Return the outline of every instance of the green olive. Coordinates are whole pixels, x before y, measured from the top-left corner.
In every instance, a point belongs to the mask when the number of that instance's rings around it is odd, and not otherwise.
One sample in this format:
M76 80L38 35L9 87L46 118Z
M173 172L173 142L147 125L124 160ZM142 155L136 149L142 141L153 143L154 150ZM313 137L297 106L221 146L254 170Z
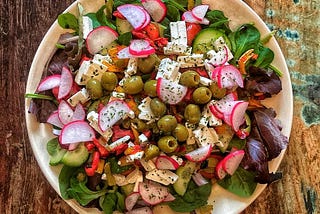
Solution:
M199 85L200 80L200 76L196 71L190 70L182 73L180 78L179 83L188 87L195 87Z
M156 97L157 95L156 89L157 81L155 80L148 80L144 85L144 90L145 94L151 97Z
M199 123L201 116L201 111L199 106L194 104L188 104L185 109L184 114L184 118L185 116L186 121L192 124L194 124Z
M193 92L192 97L195 102L195 103L200 104L204 104L210 101L212 96L212 92L206 87L200 87L198 88Z
M157 125L160 130L161 131L165 132L169 132L173 131L176 127L177 125L177 121L175 117L171 115L166 115L159 119L159 122L158 120Z
M91 99L95 100L98 99L103 96L103 91L101 83L99 80L95 79L93 79L93 78L89 80L86 84L86 88Z
M159 99L157 98L153 98L150 103L150 106L151 110L156 117L163 117L161 116L165 115L167 109L165 104Z
M135 118L131 120L131 123L138 132L141 132L147 130L148 128L147 124L141 120L137 118Z
M187 129L184 125L180 124L179 123L175 129L174 129L173 133L172 133L175 138L180 142L186 141L188 138L189 134Z
M118 78L116 74L112 72L106 72L102 75L101 80L101 84L104 89L110 92L111 90L112 92L117 85L118 83Z
M158 146L160 149L162 151L166 153L170 153L174 152L177 148L178 147L178 143L176 139L172 136L163 136L165 137L161 137L158 142Z
M137 94L141 92L143 90L144 84L141 77L139 76L131 76L124 81L123 86L124 92L127 94Z
M226 88L219 88L216 82L213 82L209 87L210 91L212 92L212 96L219 99L223 98L226 94Z
M143 58L138 58L138 70L143 73L146 74L150 73L154 70L156 61L154 57L151 54L149 57Z
M148 160L152 159L153 158L158 156L160 152L159 147L155 145L151 144L150 144L146 147L145 152L145 159Z

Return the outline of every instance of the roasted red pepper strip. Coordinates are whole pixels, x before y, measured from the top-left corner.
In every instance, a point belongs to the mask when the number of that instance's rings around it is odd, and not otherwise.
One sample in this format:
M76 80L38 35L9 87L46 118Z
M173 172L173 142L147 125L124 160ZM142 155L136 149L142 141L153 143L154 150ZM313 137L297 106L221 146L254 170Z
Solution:
M116 125L112 127L113 134L112 138L112 142L113 142L125 136L130 136L131 141L132 140L136 139L135 138L131 130L120 129L120 127Z
M97 168L98 168L100 157L100 153L98 151L94 151L92 155L92 161L91 166L85 166L85 171L88 176L92 176L94 175Z
M91 142L85 142L85 144L84 144L88 151L92 151L95 147L95 145Z
M117 11L114 11L112 15L118 18L122 19L126 19L120 12L116 10Z
M97 148L102 158L103 157L107 157L109 155L109 151L102 145L100 143L98 139L94 138L93 137L93 142L94 144Z

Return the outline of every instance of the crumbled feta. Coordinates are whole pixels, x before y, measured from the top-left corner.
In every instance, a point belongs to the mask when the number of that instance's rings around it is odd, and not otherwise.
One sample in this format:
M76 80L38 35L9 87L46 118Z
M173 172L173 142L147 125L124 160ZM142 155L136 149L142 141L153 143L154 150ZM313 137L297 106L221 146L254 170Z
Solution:
M105 66L101 64L100 65L96 63L92 60L87 60L89 61L84 61L82 62L78 71L75 77L75 82L79 85L85 85L89 80L93 78L99 80L101 80L102 74L107 71L107 66Z
M139 138L139 142L142 143L148 142L148 138L143 134L140 134L138 138Z
M77 92L68 99L67 102L73 107L74 107L79 103L83 104L84 103L91 99L90 98L89 94L86 89L87 88L82 88L81 90Z
M193 132L193 130L197 127L193 124L190 124L186 122L185 125L186 129L187 127L188 134L188 138L186 142L188 146L189 145L195 144L196 140L195 142L195 138Z
M211 79L201 76L200 77L200 84L204 85L205 86L210 86L213 82Z
M135 74L136 74L137 70L138 59L136 58L130 58L128 64L127 69L124 71L125 75L131 76Z
M144 151L139 151L141 152L137 152L134 154L128 155L126 158L128 163L129 162L133 162L134 160L138 160L142 158L144 154Z
M199 146L205 146L209 144L211 144L213 147L216 143L217 145L220 141L219 142L219 137L218 135L213 128L208 128L207 126L203 126L201 124L198 128L193 131L193 133Z
M87 114L87 119L90 123L88 124L101 135L107 142L112 137L113 133L110 127L109 129L108 129L104 132L101 130L98 124L98 113L94 112L96 111L92 111Z
M166 58L162 59L159 65L156 77L156 79L160 78L164 78L168 80L175 81L179 81L180 76L181 74L179 71L180 67L179 63L169 58Z
M195 67L199 66L203 66L204 64L203 54L193 54L189 56L179 56L178 55L177 60L180 64L180 67L183 68Z
M233 55L229 48L226 44L223 38L224 37L219 37L213 44L216 49L219 50L224 48L225 47L227 49L228 57L227 61L231 60L233 57Z
M146 178L153 181L160 183L164 185L174 184L179 177L179 176L169 170L165 170L155 169L154 170L147 172L146 173Z
M156 169L156 167L152 160L150 160L146 161L143 157L140 161L141 164L143 168L147 171L151 171L155 169Z
M178 21L176 22L170 22L170 26L171 42L178 44L187 45L187 34L186 25L185 21Z
M110 150L110 151L116 148L116 147L121 145L125 143L130 140L130 136L125 136L115 141L108 145L107 146L108 150Z
M142 120L146 120L149 121L154 119L155 117L155 116L152 111L150 107L151 98L149 97L147 97L142 100L140 105L138 105L138 109L140 110L140 114L139 112L138 118Z
M168 42L167 46L163 48L165 56L166 55L173 55L171 54L180 55L190 55L192 50L192 48L186 45L180 44L169 42Z
M87 16L83 16L83 29L82 27L83 31L83 38L86 39L88 35L93 29L93 23L91 19L92 18L90 18Z
M218 126L222 124L222 123L221 119L219 119L210 111L209 106L213 103L209 102L204 108L202 112L201 118L199 124L200 125L204 126L208 126L209 123L209 126Z

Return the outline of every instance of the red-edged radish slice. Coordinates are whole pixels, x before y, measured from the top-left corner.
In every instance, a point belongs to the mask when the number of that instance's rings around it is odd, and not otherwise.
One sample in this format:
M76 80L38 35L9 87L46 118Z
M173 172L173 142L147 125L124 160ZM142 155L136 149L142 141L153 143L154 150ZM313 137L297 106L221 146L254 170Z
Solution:
M141 8L145 14L146 18L145 22L142 26L141 29L143 29L148 25L150 24L151 20L151 18L147 11L146 12L145 8L138 5L137 6L141 7Z
M165 17L167 13L167 8L165 4L160 0L141 0L142 4L145 9L150 15L155 22L161 22Z
M155 162L155 164L157 168L158 169L162 169L175 170L179 168L179 163L174 159L168 156L164 155L159 155L161 156L158 156Z
M198 21L202 21L204 18L206 14L208 9L209 9L209 5L202 4L204 5L199 5L195 7L191 10L191 12L194 18L198 20Z
M224 159L220 161L219 162L216 167L216 174L219 179L223 179L227 174L227 172L223 169Z
M191 161L196 162L204 161L211 153L212 149L212 145L210 144L203 146L196 149L186 154L185 155L186 158Z
M84 121L74 121L65 125L62 130L60 137L59 135L59 140L61 144L69 144L82 142L93 141L91 140L95 137L95 133L91 126L86 122Z
M77 104L73 113L72 120L73 121L80 120L84 120L86 116L86 113L82 105L80 104L81 103Z
M197 172L193 174L192 177L193 181L199 186L201 186L206 184L209 182L198 172Z
M193 16L191 11L187 11L185 12L184 12L182 16L182 20L183 20L190 23L195 23L200 24L207 25L211 22L206 18L202 18L204 19L200 21L198 20Z
M234 101L238 99L237 96L238 95L234 92L233 92L231 93L230 93L225 96L221 99L217 101L214 103L215 109L219 112L223 114L225 112L227 111L225 110L231 106L230 101Z
M217 52L216 53L213 49L213 51L210 51L210 53L214 53L210 55L210 59L211 58L209 62L214 66L218 66L223 65L228 61L228 50L226 46L225 46Z
M126 47L122 49L117 53L117 57L120 59L138 58L145 58L149 56L150 55L142 55L138 56L136 55L132 55L129 51L129 47Z
M131 211L137 202L140 196L140 193L138 192L132 192L132 193L128 195L125 199L125 206L128 211Z
M154 182L148 181L150 182L143 182L139 183L139 192L143 200L147 203L151 205L155 205L160 203L168 196L169 192L167 188L161 185Z
M162 78L158 78L157 80L157 84L156 88L157 94L162 101L169 104L174 105L178 103L183 100L183 99L187 93L188 89L187 87L179 84L179 83L168 80Z
M222 113L218 110L217 109L215 105L211 104L209 105L209 109L213 115L217 117L219 119L223 119L224 117Z
M149 16L149 14L145 12L143 8L142 7L131 4L126 4L119 6L117 9L121 15L123 15L127 20L133 27L136 30L141 30L145 24L147 19L147 16Z
M111 44L113 41L117 39L118 35L116 31L115 31L111 28L107 26L100 26L91 31L88 35L86 41L86 46L89 53L94 55Z
M248 107L248 102L238 102L234 107L231 113L230 119L231 125L235 132L239 131L239 127L245 122L245 113Z
M227 155L224 159L222 163L223 168L228 174L233 175L235 171L236 171L240 164L243 158L245 153L244 150L239 150L232 152Z
M127 116L128 114L131 110L127 104L124 101L120 100L114 100L110 102L100 110L99 114L98 119L99 126L102 131L106 131L109 127L110 128L116 123L120 120Z
M73 110L67 102L63 100L61 100L60 104L59 102L58 110L58 114L60 121L64 124L66 124L72 121L73 114Z
M218 87L223 88L231 88L239 86L239 87L243 88L244 84L242 76L240 72L235 66L231 65L227 65L223 66L219 73L218 72L217 79Z
M137 208L128 212L124 213L127 214L153 214L153 212L150 207L146 207L148 206L145 207Z
M63 67L61 73L61 79L58 94L58 99L61 99L67 96L70 92L73 86L73 77L71 72L67 67Z
M56 75L52 75L45 78L41 81L37 88L37 92L39 92L52 89L58 87L60 85L61 75L59 74L54 74Z
M154 48L150 46L150 42L146 40L140 39L134 39L136 40L132 40L129 47L129 53L135 56L139 56L148 55L155 53L155 49Z
M175 200L176 199L170 192L165 198L163 201L164 202L170 202Z
M62 128L64 125L59 118L58 113L58 111L53 112L49 117L48 116L47 123L54 125L53 126L59 127L57 128Z

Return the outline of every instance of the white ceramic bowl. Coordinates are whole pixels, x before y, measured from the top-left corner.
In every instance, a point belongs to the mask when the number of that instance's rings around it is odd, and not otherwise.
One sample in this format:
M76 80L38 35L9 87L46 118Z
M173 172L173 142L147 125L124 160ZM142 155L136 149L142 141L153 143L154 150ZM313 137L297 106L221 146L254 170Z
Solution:
M30 100L26 99L25 107L27 128L30 141L34 154L41 169L47 179L56 192L60 194L59 190L58 177L61 167L53 167L49 166L49 157L46 151L46 142L53 137L51 130L51 126L44 124L39 124L34 116L28 113L28 109L30 104ZM272 38L268 45L275 53L274 65L283 71L282 82L283 89L281 93L265 102L266 105L274 108L277 113L277 118L283 123L283 134L289 137L292 123L293 107L293 102L292 91L289 73L282 53L276 40ZM262 37L270 32L268 28L256 13L248 6L244 2L237 0L203 0L204 4L209 4L212 9L222 10L230 20L230 27L234 29L241 24L246 23L254 23L256 27L260 30ZM55 45L61 33L66 32L55 22L51 27L43 39L36 53L30 70L26 89L26 93L31 93L35 92L36 88L39 83L45 66L55 49ZM214 204L214 209L212 213L217 214L223 213L225 214L238 213L244 210L249 204L253 202L264 189L266 185L258 185L253 195L248 198L240 198L228 192L217 185L214 185L212 193L208 202ZM86 12L96 12L104 2L104 0L93 1L87 0L80 0ZM85 209L73 200L65 201L79 213L98 213L97 209ZM284 150L280 156L269 163L270 171L276 171L284 155ZM75 2L65 10L76 14L77 2ZM165 208L164 213L173 213Z

